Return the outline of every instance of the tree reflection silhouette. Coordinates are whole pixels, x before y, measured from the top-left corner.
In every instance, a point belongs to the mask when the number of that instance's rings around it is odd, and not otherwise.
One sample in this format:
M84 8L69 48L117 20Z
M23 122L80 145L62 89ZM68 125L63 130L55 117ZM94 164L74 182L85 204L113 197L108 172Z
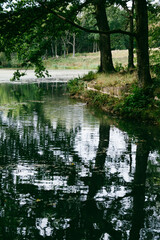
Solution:
M118 154L109 155L108 152L113 139L110 139L113 126L112 122L108 122L102 116L90 123L86 116L88 112L84 114L85 108L80 103L83 115L80 116L78 107L69 108L66 102L66 98L57 87L56 92L48 86L47 93L37 89L39 86L32 88L32 98L35 92L35 98L20 107L16 104L17 109L10 109L8 114L0 114L0 228L0 238L9 240L12 239L44 239L89 240L105 239L105 235L111 240L118 240L125 239L136 240L140 239L144 224L146 220L150 222L145 213L147 203L149 211L151 208L151 204L155 205L156 201L146 203L145 200L147 188L145 188L146 180L147 165L150 152L155 150L159 151L158 131L151 135L150 130L143 129L133 124L128 127L126 121L124 125L117 125L123 130L121 134L124 138L124 149L118 149ZM90 159L83 157L80 151L82 146L84 152L83 145L79 144L80 140L84 145L87 141L87 147L91 150L95 149L95 156ZM24 102L31 97L26 87L23 93L23 86L19 95L18 93L17 101ZM53 116L57 113L53 107L58 102L64 104L62 111L66 109L66 112L59 112L59 115ZM81 116L79 120L69 118L69 126L62 121L65 118L74 111L73 117ZM127 181L124 175L125 172L129 176ZM133 153L132 144L137 151ZM120 136L114 131L114 137ZM136 138L136 147L132 137ZM134 163L135 158L135 171L133 175ZM57 123L53 126L53 121ZM92 127L87 127L92 123ZM94 142L94 146L90 145Z
M137 146L136 157L136 166L134 178L133 198L133 210L132 221L132 225L130 233L130 240L139 240L140 236L140 231L144 224L144 213L145 191L146 174L148 157L149 157L149 153L150 151L148 142L146 140L142 140L144 141L139 142Z
M94 197L95 197L98 191L103 187L106 180L105 174L105 170L106 152L109 144L110 126L105 124L101 120L99 131L99 143L95 160L95 165L92 171L92 177L85 179L85 184L89 186L89 190L87 196L87 200L79 207L78 214L75 219L70 222L70 228L68 232L67 239L91 239L95 240L100 239L103 233L108 233L112 239L119 240L121 239L121 232L115 230L112 224L104 218L104 209L100 209Z

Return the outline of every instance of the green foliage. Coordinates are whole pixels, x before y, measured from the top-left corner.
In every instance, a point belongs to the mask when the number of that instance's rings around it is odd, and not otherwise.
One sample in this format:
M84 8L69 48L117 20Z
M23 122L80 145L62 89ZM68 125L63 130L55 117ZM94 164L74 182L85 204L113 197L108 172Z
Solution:
M150 51L150 61L152 65L155 65L160 63L160 49L156 49L155 51L155 49L152 51Z
M4 52L0 52L0 67L3 68L19 68L21 65L20 61L18 61L17 54L13 53L14 54L11 54L10 58L7 57Z
M74 79L69 81L67 85L69 91L71 95L75 95L80 93L84 91L84 86L85 88L84 80L83 82L80 78L76 78Z
M160 61L159 63L152 65L151 68L152 72L156 74L157 79L159 79L160 81Z
M48 70L47 71L43 65L43 64L42 60L40 60L36 62L35 67L35 74L37 78L45 78L45 74L47 77L50 77Z
M141 118L145 113L146 110L150 109L153 105L153 88L147 89L138 88L137 85L135 88L134 86L132 90L130 93L127 97L125 96L115 107L115 111L121 112L119 113L123 115L124 115L128 117L137 117Z
M48 76L48 72L44 69L43 63L41 59L46 53L46 49L51 48L51 41L52 41L63 34L66 28L69 28L69 26L65 25L52 14L50 13L50 9L59 10L64 11L68 5L68 1L63 1L63 6L61 1L49 1L45 3L49 7L44 11L43 1L25 1L7 1L6 9L8 7L8 11L1 12L0 17L0 30L1 51L5 51L9 57L11 52L18 52L18 57L23 67L35 67L35 72L36 76L41 77ZM17 73L14 77L19 77ZM71 18L75 16L73 13Z
M21 74L19 70L17 70L17 71L13 73L13 77L9 80L12 81L20 80L21 77L26 75L25 74L23 71Z
M124 71L124 67L123 67L122 63L116 62L115 65L115 69L117 72Z
M68 83L68 87L69 91L72 96L77 95L75 96L85 100L89 104L93 105L105 111L110 112L114 114L119 115L125 118L129 118L148 121L148 120L153 122L160 123L159 119L160 113L160 81L157 79L154 80L154 86L150 88L144 89L138 87L136 82L134 85L130 85L127 91L127 96L126 92L118 98L110 96L110 95L99 92L104 85L93 87L97 90L87 90L85 87L85 82L80 79L76 78L77 79L72 80Z
M126 29L128 18L127 14L129 14L121 8L117 7L113 5L107 8L107 14L109 25L111 30L114 29L121 29L126 30ZM128 46L128 36L117 34L113 34L115 35L111 35L111 46L113 50L116 49L126 49Z
M6 3L4 9L1 4L0 23L0 31L1 51L5 51L9 56L11 52L17 52L19 60L26 68L34 66L37 77L43 77L48 74L43 66L41 59L50 54L52 47L52 57L54 50L54 43L59 41L58 46L60 50L58 54L62 56L62 44L60 41L64 36L66 31L71 32L77 32L76 38L79 38L80 46L76 45L80 51L85 51L87 52L93 50L93 43L98 42L99 40L99 35L81 32L76 30L68 22L58 18L57 13L72 21L84 27L91 29L97 29L96 25L97 21L95 17L95 11L96 1L79 1L75 0L71 1L67 0L63 1L58 0L50 1L22 0L24 1L11 1L1 1L1 3ZM128 21L127 16L127 12L121 8L116 6L115 3L125 2L123 1L105 1L111 6L107 8L107 13L110 29L118 29L127 30L127 25ZM112 49L123 49L127 47L128 41L128 36L115 34L111 37ZM159 38L159 25L157 25L159 17L157 17L155 27L157 30L151 35L154 36L154 41ZM117 66L117 70L121 70L122 66ZM150 21L152 25L154 20L151 17ZM150 15L158 16L156 9L156 13ZM87 66L86 62L83 66ZM54 68L58 68L56 64ZM94 69L95 65L91 68ZM98 49L96 46L96 52ZM76 13L80 12L80 14Z
M90 81L96 78L96 73L92 72L94 71L89 71L88 74L85 75L82 79L82 80L86 81Z
M85 93L87 98L91 99L90 100L90 103L95 106L97 107L101 107L106 105L109 101L109 96L106 94L102 94L98 92L94 91L90 91L92 90L88 91Z
M154 5L150 5L149 8L148 21L149 19L149 45L151 48L155 48L160 47L160 7L158 3L157 4L155 3L156 4L151 3Z

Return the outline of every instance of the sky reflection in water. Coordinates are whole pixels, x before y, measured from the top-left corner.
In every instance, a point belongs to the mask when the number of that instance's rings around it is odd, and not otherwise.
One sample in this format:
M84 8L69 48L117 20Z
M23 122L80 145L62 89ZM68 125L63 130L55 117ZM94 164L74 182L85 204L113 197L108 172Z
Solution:
M160 195L159 191L160 181L160 136L158 127L148 126L112 119L94 109L90 109L84 104L68 98L65 85L59 86L52 84L38 84L28 85L0 84L0 91L0 182L0 239L62 239L74 240L83 239L88 240L127 239L131 240L146 239L160 239Z

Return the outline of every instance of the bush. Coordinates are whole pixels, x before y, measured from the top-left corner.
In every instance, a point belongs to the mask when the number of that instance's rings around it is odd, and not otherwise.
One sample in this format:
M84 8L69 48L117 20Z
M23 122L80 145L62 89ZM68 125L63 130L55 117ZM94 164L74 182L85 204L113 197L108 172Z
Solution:
M79 93L84 90L84 80L83 82L80 78L76 78L74 79L69 81L67 85L69 91L71 95L75 95Z
M86 81L90 81L96 78L96 73L92 72L94 71L89 71L88 74L85 75L82 79L82 80Z
M141 117L143 114L143 112L151 107L153 103L153 89L144 89L146 90L136 87L135 86L132 90L132 91L128 96L123 98L120 102L120 103L116 105L115 110L120 112L120 113L125 115L129 117L133 117L137 116Z
M122 63L120 63L116 62L115 65L115 69L117 72L124 71L124 67L123 67Z

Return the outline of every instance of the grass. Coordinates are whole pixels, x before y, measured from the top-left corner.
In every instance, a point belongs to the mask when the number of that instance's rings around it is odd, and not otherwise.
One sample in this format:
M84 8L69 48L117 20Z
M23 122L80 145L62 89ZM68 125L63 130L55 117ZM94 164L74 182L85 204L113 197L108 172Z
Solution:
M80 98L85 101L89 104L93 105L101 109L106 112L109 112L115 114L124 118L128 118L140 120L145 121L150 121L157 124L160 124L160 73L159 69L160 67L159 50L152 51L151 59L152 63L151 68L151 74L154 80L154 83L152 87L148 89L142 89L138 87L137 80L137 71L127 72L124 68L124 64L127 58L126 51L116 51L113 53L114 59L119 59L119 61L123 59L123 66L121 61L119 68L120 72L109 74L102 74L91 72L83 78L74 80L68 84L68 87L72 97Z
M94 70L98 69L98 67L100 63L100 53L98 52L96 53L77 53L74 58L71 53L65 58L62 56L61 56L57 58L49 58L45 60L44 59L44 64L47 69L85 69ZM113 57L113 61L115 65L118 64L122 64L124 67L127 66L128 56L128 51L126 50L114 50L113 52L112 50Z
M127 95L125 91L120 97L116 97L109 93L102 93L99 89L94 87L96 91L86 88L86 82L82 79L76 79L69 82L68 85L69 91L72 97L81 99L91 105L93 105L99 109L101 109L105 112L108 112L124 118L128 118L140 120L145 121L149 121L160 125L160 106L159 95L158 99L154 98L152 93L152 89L143 90L139 88L134 80L135 78L135 74L132 74L133 80L132 78L128 90L127 88L128 93ZM119 87L120 83L122 87L124 83L123 81L117 84ZM96 78L90 82L94 85Z
M85 53L79 54L79 53L74 56L76 57L74 57L70 54L65 58L62 56L61 56L57 58L49 58L45 60L44 59L44 64L47 69L90 69L92 70L97 69L97 68L99 64L99 53Z
M88 83L88 87L94 88L96 89L100 88L99 89L107 87L114 87L112 86L121 87L127 85L129 85L137 82L136 72L135 74L135 72L131 74L131 73L128 72L126 73L121 72L123 73L102 74L96 74L94 80Z
M98 53L76 53L75 57L72 56L72 54L67 55L65 59L62 55L57 58L49 58L44 60L44 64L47 69L82 69L97 70L100 63L100 52L96 52ZM112 53L114 66L118 69L123 69L127 68L128 58L128 50L113 50ZM20 67L20 63L21 64L18 60L16 56L16 54L12 54L11 60L9 62L6 58L4 53L0 53L0 63L1 67L16 68ZM159 59L157 52L159 52L159 49L152 49L150 50L151 60L151 64L155 61L155 57ZM135 59L136 61L136 56Z

